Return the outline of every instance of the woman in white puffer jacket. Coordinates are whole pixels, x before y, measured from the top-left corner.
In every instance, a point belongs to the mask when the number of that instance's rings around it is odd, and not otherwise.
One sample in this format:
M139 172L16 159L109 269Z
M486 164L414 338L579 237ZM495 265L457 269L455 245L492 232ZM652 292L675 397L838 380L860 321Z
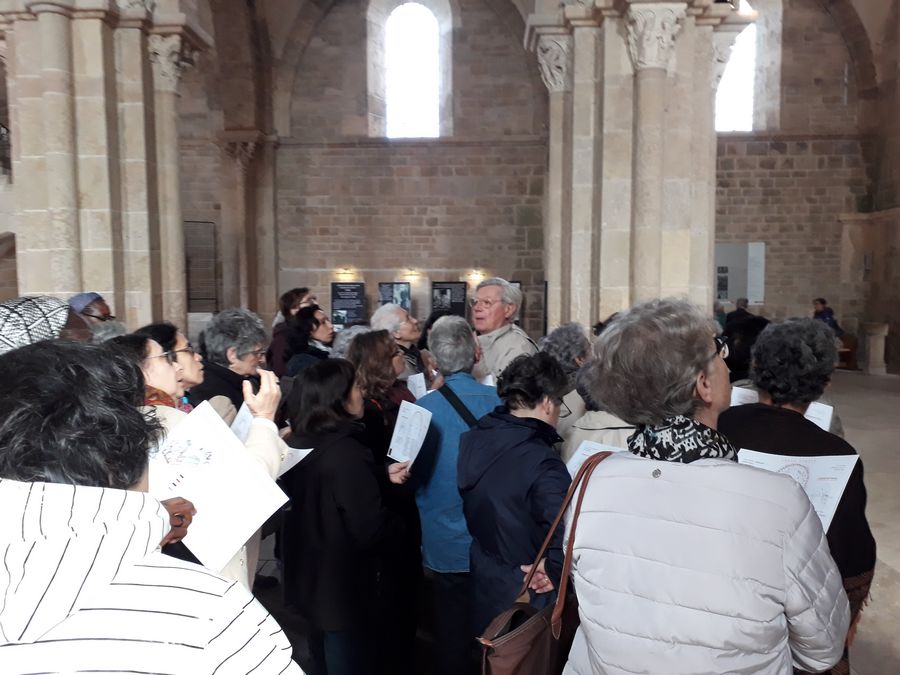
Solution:
M848 602L817 516L801 487L789 477L738 465L734 447L715 430L718 414L728 407L730 393L725 342L715 337L715 325L700 309L684 301L665 300L646 303L618 316L596 342L590 391L612 413L638 426L626 452L612 456L598 466L587 487L574 545L573 579L578 598L581 623L564 672L568 675L593 675L604 673L698 674L703 673L791 674L794 665L812 673L829 669L841 656L848 627Z

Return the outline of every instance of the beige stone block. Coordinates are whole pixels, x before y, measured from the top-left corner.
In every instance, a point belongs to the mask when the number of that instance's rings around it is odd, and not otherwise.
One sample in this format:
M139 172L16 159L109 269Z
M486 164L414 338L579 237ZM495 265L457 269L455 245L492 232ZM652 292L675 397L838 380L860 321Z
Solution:
M107 249L91 249L81 251L83 287L105 295L112 295L115 285L114 262L114 251Z
M115 246L112 226L113 216L107 208L97 210L81 210L79 214L79 224L81 236L81 245L86 249L110 249Z
M609 230L604 226L601 234L600 245L600 284L603 289L610 287L620 287L627 288L629 284L630 272L631 240L630 232L624 231Z
M603 179L622 179L629 180L632 174L632 153L633 149L630 133L620 132L605 132L603 136Z
M111 209L111 189L108 158L104 156L80 157L78 161L79 181L79 205L84 209Z
M663 230L662 235L660 284L663 297L685 295L689 292L690 286L691 241L690 230Z
M126 289L149 289L151 286L151 254L146 251L142 252L125 250L122 255L124 274L123 282Z
M105 23L98 19L79 19L72 22L72 63L74 72L80 74L100 74L106 72L112 72L112 64L108 62L110 54L105 49L106 42L109 38L108 32L109 30Z
M47 207L48 189L45 177L46 161L42 158L33 158L29 157L21 160L16 168L17 173L14 190L18 208L24 210L41 210Z
M20 98L17 103L18 128L13 127L13 140L19 147L20 156L29 156L42 155L45 151L45 145L43 111L43 106L41 98L30 98L24 99Z

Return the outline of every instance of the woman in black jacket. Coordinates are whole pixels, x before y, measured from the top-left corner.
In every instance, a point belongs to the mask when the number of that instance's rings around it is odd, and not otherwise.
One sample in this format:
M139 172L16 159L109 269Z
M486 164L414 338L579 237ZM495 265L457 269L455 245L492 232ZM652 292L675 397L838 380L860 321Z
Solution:
M400 523L383 508L379 479L385 468L376 466L371 450L353 437L359 433L363 404L362 394L355 384L353 365L341 359L327 359L310 366L291 392L288 406L293 432L287 442L293 447L313 450L282 478L292 502L284 527L285 547L285 593L310 624L309 644L317 675L367 675L373 672L374 652L373 629L376 624L377 571L376 562L379 552L402 535ZM397 464L389 479L397 483L406 480L406 465Z
M328 359L334 336L334 327L323 310L316 303L302 308L288 321L288 338L289 355L285 368L284 375L291 377L297 376L310 366L321 360Z
M558 362L546 352L517 357L503 372L498 380L497 393L506 404L480 419L475 427L461 436L458 464L458 484L468 528L473 540L470 550L470 570L474 588L474 627L481 632L492 619L515 601L523 582L523 567L532 563L561 506L571 481L568 471L553 446L562 440L554 429L560 414L561 399L568 390L568 379ZM531 588L545 594L533 596L531 604L540 608L556 598L550 592L558 585L563 560L562 545L563 530L559 529Z

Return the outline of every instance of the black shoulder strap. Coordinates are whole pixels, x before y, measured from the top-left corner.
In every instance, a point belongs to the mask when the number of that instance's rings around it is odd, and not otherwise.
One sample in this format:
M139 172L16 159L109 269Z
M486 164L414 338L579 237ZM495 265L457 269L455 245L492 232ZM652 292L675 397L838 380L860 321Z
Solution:
M439 388L438 392L442 394L453 407L470 428L475 426L477 420L473 414L468 410L456 394L446 384Z

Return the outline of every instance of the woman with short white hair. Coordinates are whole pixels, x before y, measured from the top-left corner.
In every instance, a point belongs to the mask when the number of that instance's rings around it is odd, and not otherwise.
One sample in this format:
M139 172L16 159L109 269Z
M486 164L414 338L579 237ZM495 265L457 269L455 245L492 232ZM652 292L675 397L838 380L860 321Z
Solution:
M586 488L574 548L572 575L579 602L581 621L565 671L569 675L600 673L791 673L794 666L818 673L840 660L849 623L848 603L818 517L801 487L789 477L737 464L735 448L716 429L719 414L728 407L730 394L725 342L716 336L716 325L700 308L680 300L655 300L621 313L597 340L589 385L592 395L618 417L638 427L624 451L600 463Z

